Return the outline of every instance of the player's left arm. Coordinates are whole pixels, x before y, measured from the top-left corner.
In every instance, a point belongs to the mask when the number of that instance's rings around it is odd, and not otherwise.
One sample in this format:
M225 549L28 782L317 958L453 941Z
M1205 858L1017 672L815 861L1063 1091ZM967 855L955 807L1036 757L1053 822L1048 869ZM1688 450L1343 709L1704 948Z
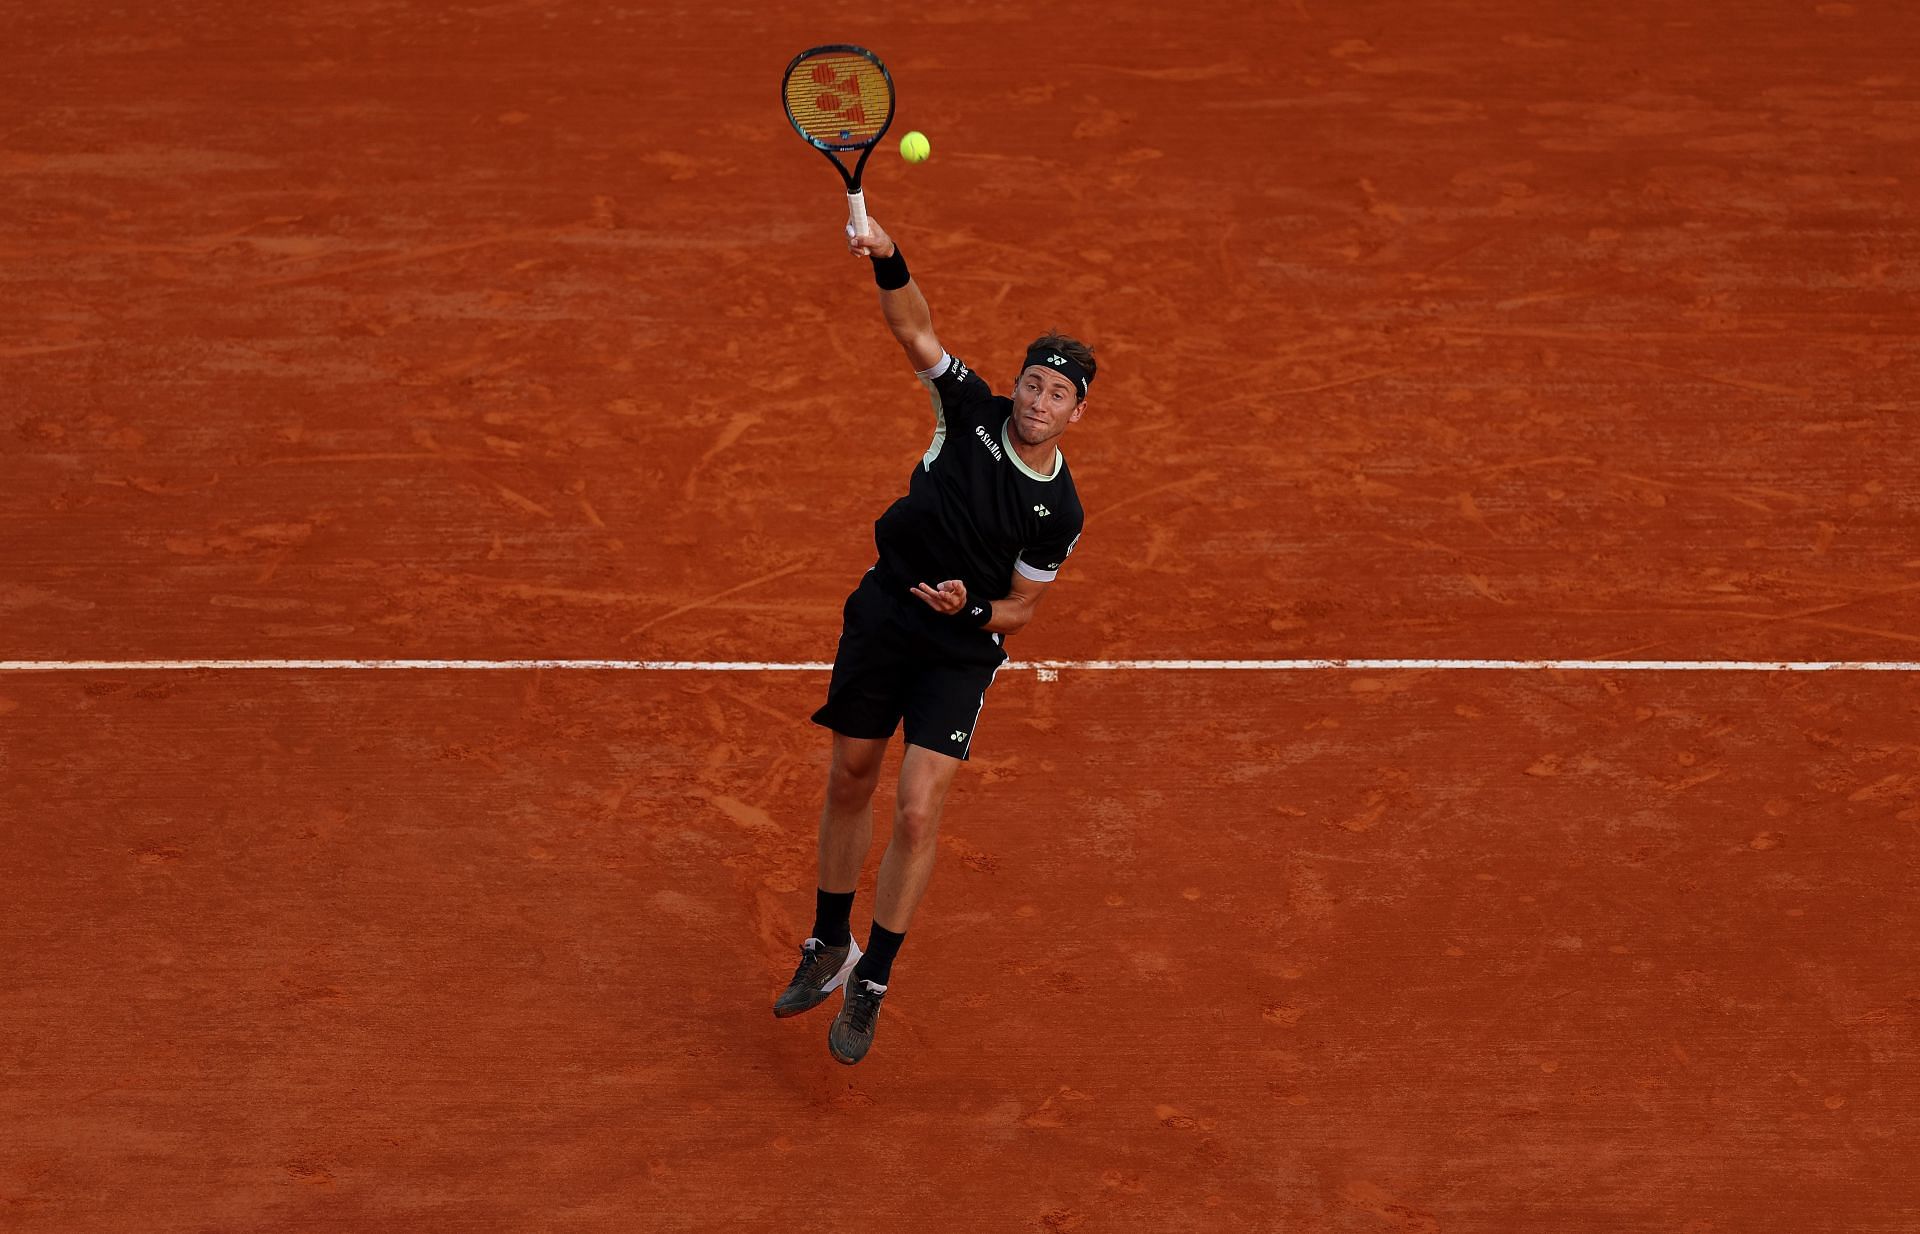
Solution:
M1035 580L1016 570L1012 577L1009 594L1004 598L993 602L991 618L984 627L988 631L1009 636L1025 627L1032 618L1041 598L1051 585L1051 581Z
M990 616L980 628L1003 635L1017 632L1030 621L1041 596L1051 583L1031 578L1015 570L1008 596L990 602ZM914 595L936 611L948 615L963 615L989 602L970 599L963 580L946 580L936 586L923 583L915 585L911 590ZM976 615L972 620L977 624L979 619Z
M1078 544L1083 526L1083 519L1076 500L1071 509L1063 510L1053 517L1045 538L1024 548L1015 558L1008 596L993 602L991 615L984 628L994 633L1012 634L1025 627L1032 618L1040 600Z
M990 602L990 611L981 629L1004 635L1016 633L1030 622L1041 598L1079 541L1079 527L1077 519L1071 527L1063 527L1063 538L1041 546L1029 547L1016 559L1007 596ZM974 624L980 624L978 612L989 602L971 600L962 580L947 580L935 586L921 582L911 592L930 607L944 614L969 617ZM1030 556L1039 558L1039 565L1026 559Z

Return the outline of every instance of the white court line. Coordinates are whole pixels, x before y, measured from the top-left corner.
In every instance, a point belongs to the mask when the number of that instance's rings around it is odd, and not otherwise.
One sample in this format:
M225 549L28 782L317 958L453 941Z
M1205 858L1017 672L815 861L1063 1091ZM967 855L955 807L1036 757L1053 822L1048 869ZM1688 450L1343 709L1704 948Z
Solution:
M1800 673L1809 672L1920 672L1920 661L1821 661L1516 659L1133 659L1009 661L1004 668L1050 675L1063 671L1199 671L1276 672L1337 670ZM208 670L357 671L472 671L579 670L638 672L823 672L831 670L831 662L696 661L599 659L181 659L173 660L0 660L0 673L35 673Z

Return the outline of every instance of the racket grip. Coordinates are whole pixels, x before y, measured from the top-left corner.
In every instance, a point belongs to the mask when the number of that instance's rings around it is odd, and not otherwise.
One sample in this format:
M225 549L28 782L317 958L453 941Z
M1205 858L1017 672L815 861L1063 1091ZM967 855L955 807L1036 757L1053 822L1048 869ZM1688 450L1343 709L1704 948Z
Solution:
M849 232L856 237L867 235L869 230L868 217L866 212L863 189L848 194Z

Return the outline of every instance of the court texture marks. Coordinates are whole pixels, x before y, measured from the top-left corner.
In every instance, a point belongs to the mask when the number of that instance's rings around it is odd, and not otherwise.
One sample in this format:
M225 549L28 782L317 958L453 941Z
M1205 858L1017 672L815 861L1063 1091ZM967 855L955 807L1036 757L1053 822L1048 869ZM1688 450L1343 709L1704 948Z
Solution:
M1920 26L1897 2L1523 4L1497 0L941 6L898 15L846 4L16 5L0 13L0 1230L49 1231L888 1229L1911 1234L1920 1084L1920 426L1915 399ZM1028 339L1055 325L1094 340L1103 362L1086 418L1063 440L1089 512L1086 535L991 692L869 1060L847 1070L826 1055L826 1011L779 1023L769 1013L809 919L825 735L811 726L845 595L871 560L870 527L927 447L931 416L843 242L840 185L780 114L779 71L799 48L836 40L875 47L935 156L919 168L876 154L867 194L925 286L943 342L1004 391Z

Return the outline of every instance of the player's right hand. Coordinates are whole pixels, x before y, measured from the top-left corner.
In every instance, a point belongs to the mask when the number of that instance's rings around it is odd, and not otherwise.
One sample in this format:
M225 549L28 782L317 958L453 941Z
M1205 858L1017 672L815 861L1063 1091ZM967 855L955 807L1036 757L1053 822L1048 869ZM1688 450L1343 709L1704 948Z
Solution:
M849 223L848 247L851 254L858 257L875 257L884 258L892 255L895 250L894 243L877 221L868 216L868 232L863 235L856 235L851 232Z

